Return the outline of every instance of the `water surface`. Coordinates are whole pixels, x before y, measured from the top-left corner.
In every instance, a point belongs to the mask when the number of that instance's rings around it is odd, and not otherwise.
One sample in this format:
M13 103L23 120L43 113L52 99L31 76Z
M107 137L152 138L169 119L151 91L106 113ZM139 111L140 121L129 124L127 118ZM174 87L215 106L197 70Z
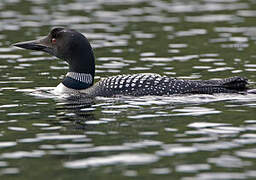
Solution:
M255 179L256 137L256 121L255 117L256 95L223 94L217 95L194 95L163 97L140 97L104 98L72 100L65 100L48 93L61 81L68 68L66 63L44 53L20 50L11 46L12 43L34 39L47 34L53 26L62 26L76 29L86 35L92 44L96 58L96 80L113 75L133 73L154 73L187 79L216 79L234 76L246 76L251 82L255 81L256 62L255 43L256 28L255 24L256 4L255 0L198 0L184 1L146 0L98 1L60 0L56 1L40 0L35 1L25 0L0 1L0 172L0 179L104 179L180 179L184 180L201 179Z

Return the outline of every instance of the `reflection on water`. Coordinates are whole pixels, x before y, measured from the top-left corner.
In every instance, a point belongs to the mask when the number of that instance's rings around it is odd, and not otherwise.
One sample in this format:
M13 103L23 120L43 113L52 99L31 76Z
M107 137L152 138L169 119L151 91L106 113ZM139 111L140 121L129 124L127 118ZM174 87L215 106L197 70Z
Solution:
M138 179L166 179L171 177L184 180L199 179L247 179L256 177L255 166L256 121L255 116L256 98L255 94L195 95L160 97L128 97L88 99L73 97L57 97L50 93L63 78L68 68L64 62L40 52L30 52L17 49L11 46L12 43L34 39L44 35L54 26L62 26L76 29L82 32L91 41L96 57L96 82L102 77L120 74L137 73L154 73L188 79L215 79L233 76L246 76L251 82L255 81L255 28L254 20L256 13L254 2L238 0L213 0L171 1L159 0L87 1L71 0L55 1L39 0L35 1L14 0L0 2L0 126L0 179L31 179L36 176L51 179L103 179L128 179L132 177Z
M116 155L107 157L95 157L97 158L92 157L84 160L78 160L64 163L64 167L71 168L83 168L100 166L105 165L123 164L130 165L137 165L149 163L152 163L158 160L158 157L153 155L141 154L135 154L137 155L129 154L118 154L120 155Z

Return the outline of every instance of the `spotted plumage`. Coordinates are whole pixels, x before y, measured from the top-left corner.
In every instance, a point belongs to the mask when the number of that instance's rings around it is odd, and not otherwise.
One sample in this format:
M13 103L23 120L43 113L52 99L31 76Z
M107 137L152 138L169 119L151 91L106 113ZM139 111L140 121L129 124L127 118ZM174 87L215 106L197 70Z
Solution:
M161 76L157 74L134 74L132 75L121 75L109 77L100 81L90 88L82 91L84 93L95 96L108 96L108 97L116 95L142 96L149 95L155 95L160 96L167 95L165 96L176 94L202 94L225 93L232 93L237 92L244 89L247 83L246 79L240 77L236 77L219 80L185 80L167 77L168 76Z

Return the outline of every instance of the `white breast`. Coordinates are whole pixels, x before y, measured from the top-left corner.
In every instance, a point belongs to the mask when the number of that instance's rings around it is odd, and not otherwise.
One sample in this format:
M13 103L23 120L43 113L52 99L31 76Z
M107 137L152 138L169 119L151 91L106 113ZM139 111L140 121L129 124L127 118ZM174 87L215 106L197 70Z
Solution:
M75 92L76 90L68 88L64 85L62 84L64 83L61 83L54 89L53 94L57 95L68 94L69 93L70 94Z

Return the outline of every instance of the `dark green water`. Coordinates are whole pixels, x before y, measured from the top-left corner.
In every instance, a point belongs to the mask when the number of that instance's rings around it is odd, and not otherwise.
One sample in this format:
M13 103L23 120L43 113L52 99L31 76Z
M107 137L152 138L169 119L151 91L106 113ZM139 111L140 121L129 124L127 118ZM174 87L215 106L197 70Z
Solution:
M189 180L196 179L255 179L256 175L256 115L256 95L204 95L161 97L125 98L98 98L93 101L66 101L41 90L49 90L57 86L67 71L67 64L43 53L19 50L11 46L12 43L34 39L47 34L53 26L62 26L76 29L85 34L92 44L97 61L96 82L100 77L129 73L154 73L188 79L207 79L224 78L232 76L245 76L252 82L256 82L256 55L255 51L256 33L256 0L193 0L189 1L139 0L110 0L106 1L58 0L54 1L42 0L2 0L0 4L0 149L0 179L8 180L47 179L65 180L72 179L175 179Z

